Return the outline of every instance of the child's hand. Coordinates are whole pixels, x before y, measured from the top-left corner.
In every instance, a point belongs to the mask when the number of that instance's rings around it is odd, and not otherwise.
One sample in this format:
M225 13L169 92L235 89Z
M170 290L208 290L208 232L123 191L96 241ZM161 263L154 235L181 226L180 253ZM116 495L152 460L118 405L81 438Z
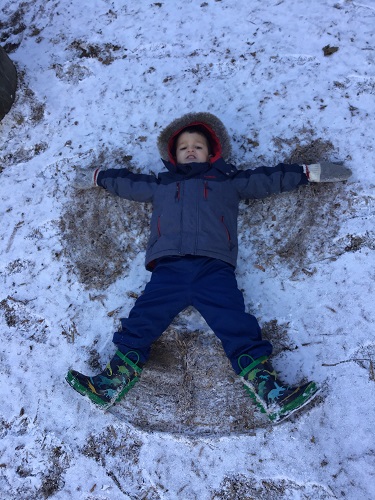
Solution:
M344 181L348 179L352 174L351 170L347 167L341 164L338 164L326 162L322 162L320 163L307 165L303 165L304 171L310 182L331 182Z
M97 186L96 179L100 169L96 167L94 168L77 168L75 178L73 182L73 186L77 189L89 189Z

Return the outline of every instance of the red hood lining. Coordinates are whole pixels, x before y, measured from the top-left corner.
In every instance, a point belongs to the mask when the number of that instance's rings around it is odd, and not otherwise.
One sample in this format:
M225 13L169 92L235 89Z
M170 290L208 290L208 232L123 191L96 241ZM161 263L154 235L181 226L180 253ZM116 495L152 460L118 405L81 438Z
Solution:
M222 155L222 148L219 139L212 128L204 122L195 121L188 124L176 131L170 138L168 142L168 151L169 161L174 165L176 165L176 158L174 157L172 152L176 137L185 129L192 126L200 126L205 129L208 134L210 138L210 143L212 150L212 155L209 161L212 163L219 159Z

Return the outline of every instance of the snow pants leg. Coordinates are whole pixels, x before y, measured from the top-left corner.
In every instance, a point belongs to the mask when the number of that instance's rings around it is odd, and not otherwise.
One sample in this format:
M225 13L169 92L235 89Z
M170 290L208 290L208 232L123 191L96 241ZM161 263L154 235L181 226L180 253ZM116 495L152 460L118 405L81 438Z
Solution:
M270 356L273 346L267 341L262 339L260 327L255 317L245 312L245 306L243 296L237 285L234 269L231 265L219 260L205 257L191 257L175 258L171 257L159 261L143 294L137 300L128 317L121 320L122 330L114 334L113 341L123 353L134 350L138 352L142 363L146 362L149 356L151 344L163 333L178 313L190 305L197 309L220 340L226 354L230 360L236 373L240 373L241 369L238 364L238 358L243 354L247 354L255 359L264 356Z

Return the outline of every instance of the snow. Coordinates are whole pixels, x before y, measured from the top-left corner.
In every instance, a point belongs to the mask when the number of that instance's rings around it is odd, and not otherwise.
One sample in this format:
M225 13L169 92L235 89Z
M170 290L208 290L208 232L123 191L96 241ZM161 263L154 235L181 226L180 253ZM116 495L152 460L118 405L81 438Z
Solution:
M375 241L373 225L375 210L374 184L375 48L374 33L375 3L371 1L224 0L152 2L29 0L22 2L4 0L0 15L1 40L20 73L16 104L0 124L1 259L0 266L1 397L0 488L2 498L111 499L224 499L375 498L375 442L374 313ZM292 420L273 427L255 412L252 428L231 434L223 421L222 434L176 432L176 415L169 415L172 432L150 431L101 413L68 387L63 379L69 367L93 373L96 365L104 366L114 351L111 339L118 318L127 313L150 276L143 268L148 209L119 204L111 253L93 256L88 229L101 225L113 201L96 192L78 193L71 184L76 166L86 167L99 162L118 165L126 155L134 168L146 173L163 168L155 145L158 132L173 119L191 111L210 111L224 122L233 140L233 162L245 166L273 165L300 152L307 160L344 161L354 172L349 182L339 186L310 186L298 192L240 206L241 243L237 276L249 310L264 324L275 320L287 330L287 347L277 349L273 363L289 383L311 378L323 386L320 402ZM84 275L81 257L96 265L117 252L125 261L105 264L109 276L102 289ZM198 315L189 311L176 322L176 329L201 330L206 343L215 340ZM135 388L131 401L147 408L142 393ZM88 221L75 210L86 206L93 217ZM328 57L322 53L326 45L339 49ZM224 415L231 410L219 405L216 413ZM223 391L230 390L224 373ZM147 392L150 407L157 404ZM323 157L306 158L320 151ZM249 414L255 410L249 399Z

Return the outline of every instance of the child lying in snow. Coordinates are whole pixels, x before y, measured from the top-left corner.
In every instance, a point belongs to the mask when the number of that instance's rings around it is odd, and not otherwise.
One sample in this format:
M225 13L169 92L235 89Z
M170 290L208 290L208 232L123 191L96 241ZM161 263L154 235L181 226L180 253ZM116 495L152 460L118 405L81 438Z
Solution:
M302 406L316 394L317 386L313 381L297 387L286 386L279 379L268 358L273 350L271 344L262 338L260 327L255 317L245 312L244 299L237 286L235 271L238 244L237 235L238 206L241 199L260 198L294 189L310 182L327 182L347 179L351 173L349 169L339 165L324 163L310 165L280 164L273 168L262 167L251 170L238 170L223 159L230 156L230 140L224 125L217 117L208 113L190 113L174 121L162 131L158 139L158 146L166 169L156 177L152 175L135 174L126 169L86 170L77 173L75 187L82 189L98 186L126 199L153 204L150 235L146 252L146 267L152 274L143 294L138 298L128 317L121 320L122 328L113 337L117 351L102 373L91 377L70 369L66 378L73 388L104 409L119 401L138 379L149 356L151 344L163 333L177 314L189 306L195 306L220 340L235 372L241 377L250 395L271 420L279 420Z

